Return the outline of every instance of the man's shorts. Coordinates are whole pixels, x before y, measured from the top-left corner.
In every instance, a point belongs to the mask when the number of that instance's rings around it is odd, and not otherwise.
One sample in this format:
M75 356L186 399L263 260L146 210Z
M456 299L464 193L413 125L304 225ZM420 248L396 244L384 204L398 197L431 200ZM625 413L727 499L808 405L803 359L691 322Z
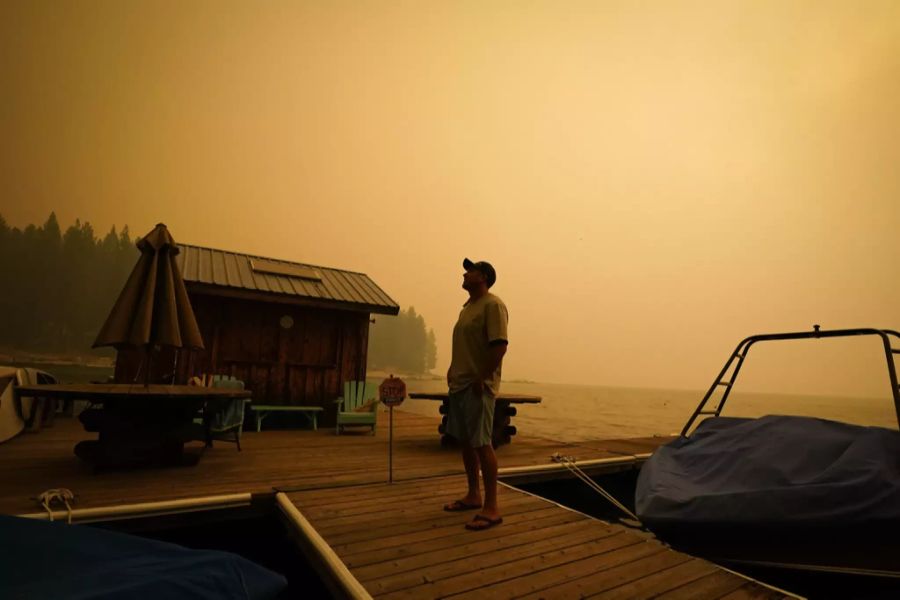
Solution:
M448 404L447 434L453 437L463 445L475 448L491 445L495 400L487 388L480 397L472 391L471 386L462 390L449 393Z

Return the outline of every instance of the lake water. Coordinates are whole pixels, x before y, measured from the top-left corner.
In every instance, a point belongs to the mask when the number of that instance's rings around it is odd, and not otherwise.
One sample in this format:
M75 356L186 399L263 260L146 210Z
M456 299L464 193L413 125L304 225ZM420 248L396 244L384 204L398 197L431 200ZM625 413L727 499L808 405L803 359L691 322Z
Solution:
M518 414L512 420L520 433L565 441L634 437L658 434L666 435L680 432L706 391L625 388L578 385L534 383L503 383L501 392L542 396L543 402L537 405L518 405ZM891 398L858 398L746 393L736 388L729 397L722 414L728 416L758 417L768 414L787 414L819 417L863 425L873 425L897 429L897 418ZM437 416L439 402L422 400L406 400L401 409L419 414ZM446 392L446 384L438 380L407 380L408 392ZM711 399L709 408L716 406Z
M517 405L518 414L512 421L521 433L564 441L620 438L679 433L706 391L651 389L560 384L503 382L502 392L535 395L543 398L541 405ZM745 393L738 386L728 399L723 415L756 417L768 414L790 414L821 417L862 425L873 425L897 429L897 420L891 397L863 398ZM111 368L40 364L35 366L48 370L65 382L101 381L113 373ZM407 399L402 406L403 410L434 417L438 416L439 402ZM446 384L441 380L424 380L406 379L408 392L446 392Z

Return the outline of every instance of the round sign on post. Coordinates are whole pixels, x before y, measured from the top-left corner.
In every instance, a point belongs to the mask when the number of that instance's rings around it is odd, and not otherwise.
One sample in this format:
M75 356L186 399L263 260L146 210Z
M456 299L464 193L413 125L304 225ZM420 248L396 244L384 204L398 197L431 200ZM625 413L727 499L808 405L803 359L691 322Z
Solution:
M406 386L402 379L396 378L391 375L389 378L384 380L379 387L379 395L380 399L390 410L389 433L389 483L392 483L392 452L393 430L393 407L401 404L406 396Z

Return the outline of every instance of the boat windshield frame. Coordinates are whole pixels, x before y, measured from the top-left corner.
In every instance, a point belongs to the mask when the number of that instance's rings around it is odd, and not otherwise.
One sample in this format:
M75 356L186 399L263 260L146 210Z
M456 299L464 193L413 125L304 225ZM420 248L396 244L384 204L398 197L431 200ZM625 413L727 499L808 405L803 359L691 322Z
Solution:
M868 328L829 330L821 330L819 325L814 325L812 331L763 334L753 335L742 340L731 355L696 409L688 420L680 434L684 438L699 417L716 417L720 416L742 366L751 347L758 342L862 336L876 336L880 338L884 349L898 426L900 429L900 386L898 386L897 370L894 361L894 356L900 354L900 343L897 348L891 347L891 335L900 342L900 334L896 330ZM725 390L715 410L705 410L707 404L719 386L724 386ZM734 364L730 378L726 381L725 376Z

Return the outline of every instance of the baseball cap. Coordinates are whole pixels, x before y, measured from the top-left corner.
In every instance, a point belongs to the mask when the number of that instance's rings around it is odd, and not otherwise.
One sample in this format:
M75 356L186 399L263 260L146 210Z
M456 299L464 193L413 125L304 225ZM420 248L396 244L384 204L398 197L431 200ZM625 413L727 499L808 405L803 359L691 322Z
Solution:
M488 288L492 287L496 280L496 272L494 268L490 263L483 261L474 262L467 258L465 258L463 262L463 266L466 271L475 270L479 271L485 276Z

